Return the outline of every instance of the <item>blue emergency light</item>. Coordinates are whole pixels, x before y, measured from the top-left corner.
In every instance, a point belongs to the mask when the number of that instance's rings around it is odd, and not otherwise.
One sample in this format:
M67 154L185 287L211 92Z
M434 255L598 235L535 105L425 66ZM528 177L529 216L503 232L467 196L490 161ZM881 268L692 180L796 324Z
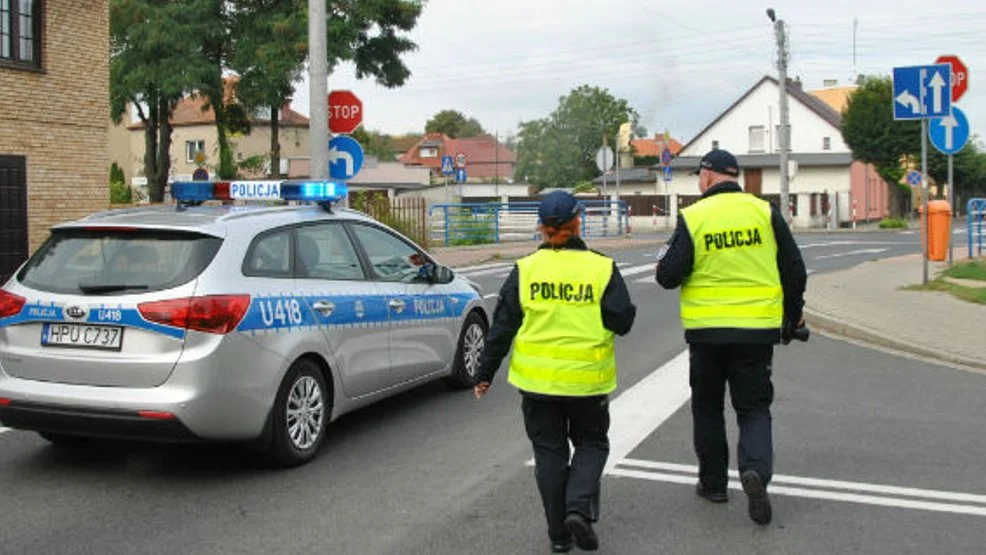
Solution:
M181 205L197 204L210 200L234 201L232 200L261 201L281 200L290 201L313 202L323 205L344 200L348 195L348 188L345 183L329 181L284 180L286 181L231 181L209 182L198 181L188 182L174 182L171 186L171 196Z

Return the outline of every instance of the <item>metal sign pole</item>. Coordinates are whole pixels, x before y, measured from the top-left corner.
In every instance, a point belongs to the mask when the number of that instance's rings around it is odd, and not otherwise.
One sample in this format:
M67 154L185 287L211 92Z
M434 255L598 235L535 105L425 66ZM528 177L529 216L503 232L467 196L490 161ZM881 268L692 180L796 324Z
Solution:
M921 119L922 155L922 186L924 225L923 273L923 283L927 285L928 279L929 253L930 239L929 233L930 227L930 216L928 212L928 192L927 165L927 119Z
M947 170L948 174L947 178L948 182L948 194L951 207L951 216L950 220L955 217L955 195L956 191L953 176L953 155L948 155L948 163ZM952 230L949 228L948 235L948 264L951 268L953 264L953 237Z

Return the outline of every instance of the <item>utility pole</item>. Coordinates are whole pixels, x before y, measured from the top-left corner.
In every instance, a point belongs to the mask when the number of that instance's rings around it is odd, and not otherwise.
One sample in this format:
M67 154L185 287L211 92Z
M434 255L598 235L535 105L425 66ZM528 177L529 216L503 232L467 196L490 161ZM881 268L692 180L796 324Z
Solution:
M780 160L779 164L780 180L780 209L786 223L791 224L791 214L789 200L789 172L788 163L790 151L790 133L787 85L787 67L788 57L787 42L784 21L777 18L773 9L768 9L767 14L770 20L774 23L778 52L777 64L779 76L778 80L780 95L779 99L780 109Z
M309 66L310 106L310 158L311 162L310 177L314 180L326 180L329 176L328 162L329 164L328 96L327 38L326 23L327 13L325 0L308 0Z

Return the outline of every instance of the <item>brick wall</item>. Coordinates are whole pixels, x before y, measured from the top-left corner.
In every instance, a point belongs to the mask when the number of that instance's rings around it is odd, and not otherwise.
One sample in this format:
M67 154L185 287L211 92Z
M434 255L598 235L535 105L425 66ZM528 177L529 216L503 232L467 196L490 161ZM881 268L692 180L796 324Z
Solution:
M34 72L0 67L0 153L27 157L29 239L32 252L46 238L51 225L107 208L109 200L108 183L109 160L107 149L109 122L108 0L43 0L43 72Z

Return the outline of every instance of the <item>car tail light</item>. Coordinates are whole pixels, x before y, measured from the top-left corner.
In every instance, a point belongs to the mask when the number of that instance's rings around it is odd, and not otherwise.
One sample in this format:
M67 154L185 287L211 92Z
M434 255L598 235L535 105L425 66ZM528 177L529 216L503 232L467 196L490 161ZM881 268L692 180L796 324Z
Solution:
M0 398L0 406L7 406L10 404L11 400L7 398Z
M177 418L173 413L161 411L143 410L138 410L137 412L138 416L148 419L157 420L171 420Z
M0 288L0 318L4 318L14 316L20 313L27 299L11 293Z
M209 333L225 334L234 330L245 315L250 303L250 295L215 295L139 303L138 308L142 316L149 321L170 326Z

